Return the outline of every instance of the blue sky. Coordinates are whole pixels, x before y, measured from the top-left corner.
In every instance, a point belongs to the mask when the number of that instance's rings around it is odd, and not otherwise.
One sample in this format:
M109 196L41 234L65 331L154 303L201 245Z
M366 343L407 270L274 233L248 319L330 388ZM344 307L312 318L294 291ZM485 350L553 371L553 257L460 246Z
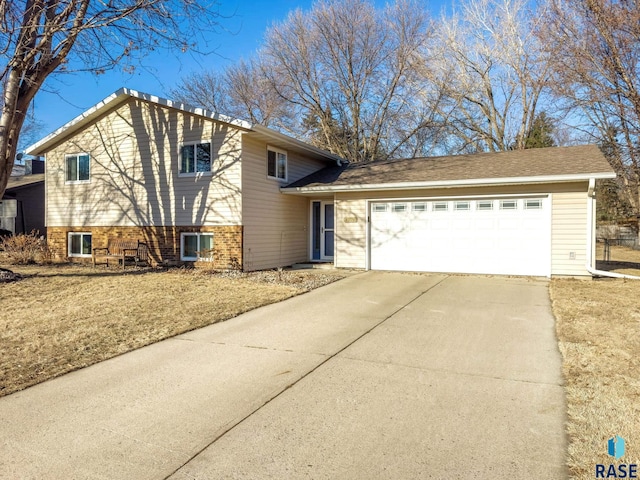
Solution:
M134 73L124 73L116 70L100 75L89 73L81 73L58 75L47 80L43 89L37 95L32 106L35 117L44 126L38 133L37 138L43 137L66 123L121 87L125 87L160 96L168 97L172 88L177 84L182 77L201 70L222 69L241 58L250 58L260 46L266 29L275 22L284 20L289 12L297 8L309 11L313 0L221 0L221 13L229 18L221 19L221 29L217 34L211 35L209 49L214 48L216 53L205 55L163 53L149 56ZM436 15L433 5L441 2L432 2L432 12ZM383 0L376 0L376 3L385 4Z

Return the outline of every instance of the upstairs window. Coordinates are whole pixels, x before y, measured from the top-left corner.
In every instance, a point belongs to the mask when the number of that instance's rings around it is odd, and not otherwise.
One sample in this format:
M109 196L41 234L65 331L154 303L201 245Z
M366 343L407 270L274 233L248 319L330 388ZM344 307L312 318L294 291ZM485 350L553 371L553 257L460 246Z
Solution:
M198 173L211 173L211 142L193 142L195 143L184 144L181 146L180 153L180 169L179 173L182 175L194 175Z
M66 181L67 183L80 182L88 182L90 179L90 158L88 154L83 153L81 154L65 155Z
M287 152L270 147L267 148L267 177L287 181Z

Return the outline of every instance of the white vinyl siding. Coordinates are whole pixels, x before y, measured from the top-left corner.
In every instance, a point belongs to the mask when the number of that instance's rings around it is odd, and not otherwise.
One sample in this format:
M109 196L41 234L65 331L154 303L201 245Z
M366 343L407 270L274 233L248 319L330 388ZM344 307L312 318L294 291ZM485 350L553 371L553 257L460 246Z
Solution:
M265 269L309 260L309 244L310 240L309 225L309 198L280 193L281 183L267 177L266 144L246 137L243 141L243 167L242 171L244 268L248 270ZM288 150L287 154L288 182L293 182L324 167L327 163L309 159Z
M588 197L586 190L582 192L554 193L552 197L552 275L586 275L587 249L587 207Z
M242 212L240 146L241 131L225 124L136 99L131 99L47 152L46 186L47 190L47 226L191 226L240 225ZM208 176L181 176L179 172L180 145L201 143L204 139L210 139L212 173ZM91 184L66 184L65 155L75 151L87 152L91 158Z
M366 223L367 219L366 204L365 200L357 199L343 198L343 194L337 194L335 202L336 221L335 228L335 253L334 262L337 267L344 268L365 268L366 262ZM388 204L379 204L383 206L377 208L377 211L388 211Z

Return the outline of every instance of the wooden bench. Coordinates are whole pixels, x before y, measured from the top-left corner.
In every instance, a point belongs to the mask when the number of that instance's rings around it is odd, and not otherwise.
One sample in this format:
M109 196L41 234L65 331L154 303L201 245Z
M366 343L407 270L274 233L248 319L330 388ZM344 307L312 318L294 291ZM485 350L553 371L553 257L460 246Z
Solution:
M94 248L92 258L94 267L99 262L109 264L109 260L116 260L122 263L123 271L127 261L133 261L137 267L140 264L148 264L148 249L147 244L138 240L128 240L120 238L109 239L107 248Z

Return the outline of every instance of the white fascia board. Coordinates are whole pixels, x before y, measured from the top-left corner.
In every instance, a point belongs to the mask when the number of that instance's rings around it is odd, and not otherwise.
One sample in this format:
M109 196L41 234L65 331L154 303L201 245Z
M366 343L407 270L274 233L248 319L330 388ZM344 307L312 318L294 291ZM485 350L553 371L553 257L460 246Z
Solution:
M266 136L276 141L279 141L290 145L298 149L309 152L317 156L321 156L334 161L340 166L343 163L347 163L346 160L336 155L311 145L279 132L258 124L254 124L251 128L252 131Z
M61 136L70 134L77 129L87 124L102 113L128 98L136 98L172 108L185 112L204 117L235 126L242 129L248 130L252 130L252 125L245 121L236 119L200 108L192 107L183 103L166 99L153 95L140 92L126 88L121 88L47 136L25 149L25 153L36 156L40 154L44 151Z
M381 184L335 185L308 187L281 188L282 193L296 194L305 193L322 193L326 192L339 193L359 191L408 190L430 188L451 188L471 186L489 186L550 183L564 183L578 181L587 181L591 179L611 179L616 177L614 171L576 175L572 174L562 175L540 176L477 179L416 182L408 182Z

